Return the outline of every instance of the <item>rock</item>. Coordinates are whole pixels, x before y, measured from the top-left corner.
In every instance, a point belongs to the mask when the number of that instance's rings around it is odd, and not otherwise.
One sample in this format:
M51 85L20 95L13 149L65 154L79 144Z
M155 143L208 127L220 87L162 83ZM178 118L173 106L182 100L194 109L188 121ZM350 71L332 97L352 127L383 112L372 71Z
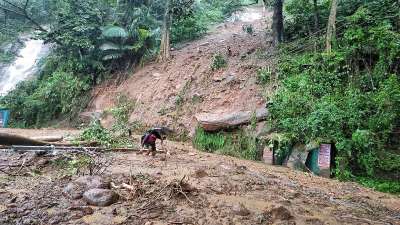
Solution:
M102 188L106 189L110 188L110 182L106 181L106 180L99 176L82 176L75 180L75 183L86 187L86 190L96 188Z
M98 206L108 206L118 201L119 196L113 191L108 189L102 189L94 188L96 189L91 189L87 191L83 194L83 198L89 205Z
M201 113L196 115L195 117L199 124L204 130L209 131L215 131L227 128L230 128L249 123L251 120L253 113L252 111L236 111L228 113ZM268 110L265 108L261 108L256 111L256 115L257 121L265 120L268 114Z
M307 171L305 164L308 154L308 153L305 149L305 147L306 146L297 144L298 145L294 146L291 154L287 163L287 165L288 167L296 170Z
M214 82L220 82L225 79L225 77L219 76L214 76L213 79Z
M196 178L202 178L208 176L208 174L205 170L201 169L199 169L195 171L193 176Z
M98 176L83 176L70 183L64 188L63 193L65 196L71 199L80 199L85 191L95 188L106 189L110 188L110 183L106 181L102 178Z
M230 74L226 77L225 84L234 84L236 80L235 75L234 74Z
M153 73L153 75L152 73L153 77L158 78L162 76L162 74L158 73Z
M271 216L274 221L277 220L288 220L292 218L294 218L293 217L288 209L282 206L278 206L280 207L273 208L271 211Z
M94 211L91 207L83 206L73 206L69 208L69 210L74 211L80 211L82 215L90 215L94 213Z
M199 47L206 46L210 45L210 42L205 42L201 44L200 43Z
M84 192L84 188L73 183L69 183L63 190L63 194L67 197L71 199L80 199L82 196Z
M238 204L233 206L232 209L232 210L235 215L242 216L246 216L250 214L250 211L241 203Z

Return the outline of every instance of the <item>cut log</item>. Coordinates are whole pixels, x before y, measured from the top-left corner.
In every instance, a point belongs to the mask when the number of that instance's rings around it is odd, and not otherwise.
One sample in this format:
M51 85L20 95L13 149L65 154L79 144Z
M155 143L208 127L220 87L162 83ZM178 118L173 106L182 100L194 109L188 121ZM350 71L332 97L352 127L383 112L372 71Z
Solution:
M253 111L238 111L224 114L216 113L205 113L197 114L195 117L201 127L206 131L217 131L223 129L233 128L241 125L250 123L252 117ZM260 109L256 110L256 118L258 122L267 119L268 111L265 107Z
M47 142L36 140L26 137L14 134L5 133L1 133L0 131L0 145L4 145L8 146L13 145L27 145L38 146L49 145L49 143Z

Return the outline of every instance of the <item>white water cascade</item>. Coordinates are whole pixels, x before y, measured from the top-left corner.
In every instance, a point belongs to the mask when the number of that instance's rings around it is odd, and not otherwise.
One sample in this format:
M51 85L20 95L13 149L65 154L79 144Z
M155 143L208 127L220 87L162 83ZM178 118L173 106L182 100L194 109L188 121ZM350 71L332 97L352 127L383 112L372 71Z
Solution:
M14 89L19 82L23 81L32 77L36 73L38 68L37 66L38 60L48 54L49 50L49 46L45 45L42 40L34 40L30 39L24 42L24 47L20 50L16 59L13 63L2 71L0 71L0 96L6 94L10 91Z

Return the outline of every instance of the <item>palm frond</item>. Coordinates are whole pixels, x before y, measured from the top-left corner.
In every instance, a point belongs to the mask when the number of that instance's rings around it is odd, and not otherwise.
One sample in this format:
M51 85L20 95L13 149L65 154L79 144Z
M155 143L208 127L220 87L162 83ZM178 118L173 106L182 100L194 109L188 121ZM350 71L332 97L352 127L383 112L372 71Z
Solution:
M111 60L118 59L122 57L124 55L120 52L113 52L115 53L110 53L104 56L103 57L102 59L106 61Z
M100 46L100 50L104 51L113 50L119 50L121 49L119 45L116 44L111 42L106 42L108 43L105 43Z
M123 38L123 39L127 38L129 34L128 33L124 28L117 26L109 26L104 29L103 30L102 35L106 38Z

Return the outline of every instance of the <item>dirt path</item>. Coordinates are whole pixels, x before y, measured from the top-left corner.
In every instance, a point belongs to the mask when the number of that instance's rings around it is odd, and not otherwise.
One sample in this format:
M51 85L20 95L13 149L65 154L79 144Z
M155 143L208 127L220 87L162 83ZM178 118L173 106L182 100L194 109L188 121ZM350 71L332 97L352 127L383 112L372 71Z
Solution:
M69 200L62 195L62 190L73 177L61 176L62 172L49 164L43 168L40 175L28 175L12 178L0 173L0 224L138 224L290 224L400 224L400 198L392 195L375 192L353 183L343 183L280 167L274 167L259 163L194 151L188 144L168 142L165 147L171 151L172 155L159 154L155 157L140 155L133 153L112 153L106 156L112 158L113 162L104 176L118 185L122 183L133 183L134 191L115 189L121 197L117 203L107 207L90 207L89 214L74 210L77 206L81 207L87 205L80 200ZM185 177L184 181L190 186L186 195L171 195L161 191L175 180L181 180ZM9 157L9 161L18 157L2 153L1 158ZM39 162L44 159L40 157L35 161Z
M273 59L267 54L274 50L267 41L271 38L266 35L266 28L270 25L271 13L263 11L263 7L251 7L231 18L233 19L218 26L204 38L187 44L183 47L172 52L172 58L169 62L161 63L151 63L133 72L127 80L118 86L111 86L105 85L97 87L93 92L94 98L87 111L101 111L113 106L116 96L121 93L129 96L139 102L130 118L131 121L139 121L146 126L150 126L163 124L178 130L183 129L187 131L193 131L195 126L194 114L202 112L217 112L243 110L247 111L257 109L265 103L262 94L262 89L256 82L256 73L259 68L271 65ZM227 59L227 67L216 71L210 68L213 56L219 53ZM246 33L243 29L243 25L251 25L253 29L253 34ZM111 120L108 118L103 120L104 124L111 124ZM228 54L228 46L233 54Z

